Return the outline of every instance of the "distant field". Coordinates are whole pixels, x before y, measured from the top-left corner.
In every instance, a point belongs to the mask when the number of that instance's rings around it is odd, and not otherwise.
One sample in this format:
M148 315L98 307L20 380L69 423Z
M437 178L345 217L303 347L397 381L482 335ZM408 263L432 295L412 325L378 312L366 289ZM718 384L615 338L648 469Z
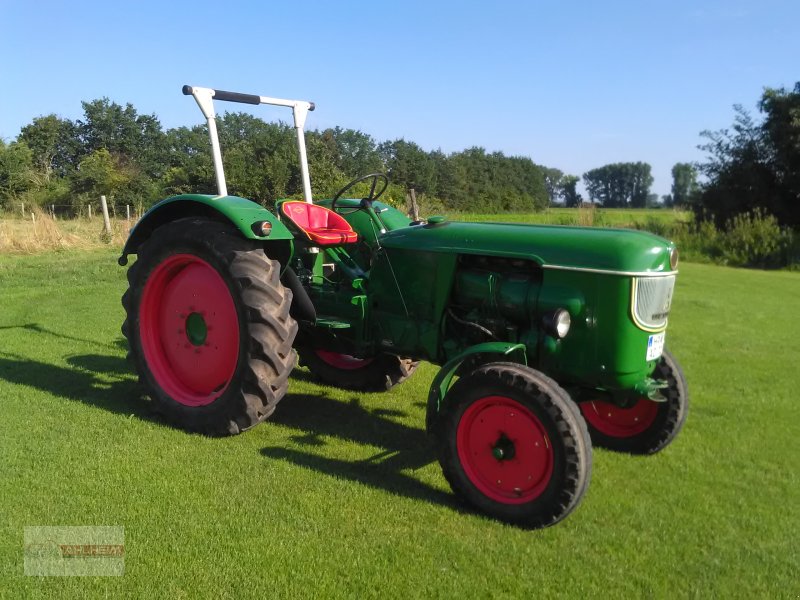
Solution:
M424 401L435 368L425 364L410 380L386 394L354 394L315 384L302 368L294 373L289 392L270 421L234 438L210 439L176 430L155 421L134 380L119 327L123 317L119 299L125 287L124 270L116 265L116 251L68 251L30 256L0 256L0 597L163 597L167 598L368 597L766 598L800 597L797 567L800 554L800 450L797 443L800 348L796 317L790 311L800 296L800 273L749 271L686 263L679 274L667 343L686 369L692 404L685 430L673 445L657 456L639 459L596 449L592 484L581 506L565 522L544 531L523 531L470 512L454 501L423 433ZM23 576L22 530L26 525L124 525L126 574L119 578L36 578Z
M542 212L536 213L507 213L497 214L453 213L450 218L468 221L485 221L527 223L558 225L573 225L615 227L631 227L640 226L651 221L667 224L679 221L684 222L690 221L692 217L692 212L667 209L608 209L598 208L594 209L576 208L549 208Z

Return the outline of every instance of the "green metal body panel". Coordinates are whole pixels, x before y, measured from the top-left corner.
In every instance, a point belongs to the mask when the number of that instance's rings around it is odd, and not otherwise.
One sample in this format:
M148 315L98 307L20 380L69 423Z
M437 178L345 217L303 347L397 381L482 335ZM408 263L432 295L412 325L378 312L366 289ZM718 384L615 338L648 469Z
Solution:
M384 248L412 248L434 252L476 254L533 260L541 266L592 269L607 271L640 272L657 272L669 269L669 242L647 232L631 230L541 225L486 223L469 223L444 221L438 224L407 227L388 232L380 241Z
M283 240L292 242L293 236L273 213L256 203L243 198L232 196L218 196L195 194L188 194L168 198L154 205L137 223L132 230L123 250L123 258L130 254L135 254L138 247L152 232L157 227L172 220L192 216L203 216L211 218L223 218L235 226L245 238L256 240L269 241ZM257 235L252 228L253 223L268 221L273 225L269 236Z
M444 364L435 377L430 388L427 405L427 411L426 428L430 431L432 424L432 417L441 410L442 404L452 380L461 364L469 357L475 355L498 355L504 357L514 356L516 362L526 365L528 364L525 345L500 342L488 342L471 346Z

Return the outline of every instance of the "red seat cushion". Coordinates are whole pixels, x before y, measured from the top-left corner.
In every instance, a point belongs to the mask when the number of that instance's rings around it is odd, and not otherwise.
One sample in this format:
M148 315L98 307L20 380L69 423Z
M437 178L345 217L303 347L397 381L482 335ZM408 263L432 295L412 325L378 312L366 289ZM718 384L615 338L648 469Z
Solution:
M322 206L300 201L283 202L281 207L282 213L286 216L318 246L328 246L355 243L358 239L358 235L344 218L329 209Z

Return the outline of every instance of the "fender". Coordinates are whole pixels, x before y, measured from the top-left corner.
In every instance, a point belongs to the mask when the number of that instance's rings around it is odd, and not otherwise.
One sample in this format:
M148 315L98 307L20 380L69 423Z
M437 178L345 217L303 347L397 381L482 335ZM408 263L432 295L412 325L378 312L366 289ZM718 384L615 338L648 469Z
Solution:
M426 419L426 431L431 434L437 416L442 407L444 399L454 375L465 359L472 355L481 354L495 354L506 356L516 353L521 360L517 361L527 366L526 346L520 343L500 342L488 342L471 346L444 364L438 372L431 385L428 397Z
M161 201L148 210L131 231L118 262L123 266L127 263L127 255L136 254L141 243L149 237L156 228L168 222L187 217L200 216L229 222L237 228L245 238L267 242L284 241L286 248L280 253L287 261L291 253L292 235L273 213L256 203L241 197L188 194L171 197ZM273 227L267 236L261 234L260 228L254 228L254 224L258 224L267 220Z

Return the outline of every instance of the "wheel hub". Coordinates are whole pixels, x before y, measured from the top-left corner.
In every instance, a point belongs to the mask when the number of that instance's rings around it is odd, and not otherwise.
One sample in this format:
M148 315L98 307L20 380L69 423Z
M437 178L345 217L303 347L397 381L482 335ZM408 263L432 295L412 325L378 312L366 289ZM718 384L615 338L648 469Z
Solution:
M499 461L506 460L511 460L515 457L516 451L514 442L507 437L505 433L502 433L493 446L492 451L493 456Z
M186 335L190 343L194 346L201 346L205 344L208 334L208 328L203 315L197 312L191 312L186 319L185 326Z
M554 466L554 454L544 426L535 414L518 402L510 398L501 396L487 396L474 402L466 409L459 422L456 434L456 443L460 462L465 473L475 487L490 499L505 504L519 504L534 500L544 492L550 482Z

